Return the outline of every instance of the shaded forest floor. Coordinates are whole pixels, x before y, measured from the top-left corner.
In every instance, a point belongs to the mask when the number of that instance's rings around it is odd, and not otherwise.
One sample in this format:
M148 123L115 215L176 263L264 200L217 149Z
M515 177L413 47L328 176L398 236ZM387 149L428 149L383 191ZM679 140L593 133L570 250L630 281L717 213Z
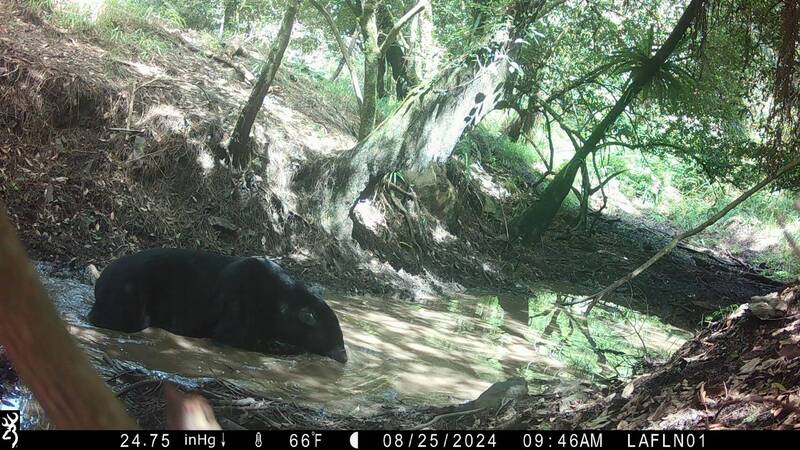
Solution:
M632 220L598 218L591 233L572 231L567 211L544 242L530 249L507 241L507 218L533 194L524 191L502 196L504 177L511 176L523 187L532 175L512 166L480 159L468 165L458 158L433 170L435 177L406 186L413 195L402 195L385 183L369 205L381 213L383 226L356 225L356 245L334 241L302 215L290 182L295 169L306 161L336 153L353 145L354 113L311 89L313 74L284 70L266 103L254 131L258 157L252 168L239 173L222 164L223 144L251 87L236 72L186 45L193 37L164 30L162 36L174 46L169 56L140 61L102 47L92 39L58 30L10 0L0 0L0 186L0 193L24 243L35 258L56 263L73 276L92 264L101 268L115 257L152 246L194 247L239 254L268 254L303 279L331 288L413 299L473 287L526 293L542 284L565 297L591 294L639 265L669 239ZM440 417L434 427L584 425L603 427L681 425L659 421L681 409L696 411L691 394L701 380L715 386L725 380L729 395L733 386L753 395L757 372L785 388L784 394L758 391L756 395L791 395L798 382L784 371L797 356L780 356L785 344L772 334L797 321L762 322L746 314L719 324L682 348L668 364L636 382L633 392L598 391L592 387L503 403L503 414ZM612 300L685 329L696 329L706 314L779 289L782 285L762 276L745 262L710 250L679 247ZM263 400L268 408L239 408L231 402L253 397L220 384L200 388L226 416L243 427L370 428L418 426L436 417L441 411L387 411L385 416L363 419L325 415L277 400ZM742 368L712 362L761 347L784 363L752 367L743 379ZM160 403L144 382L125 399L147 427ZM751 422L708 421L708 395L694 421L680 422L687 427L710 426L711 422L743 427ZM783 400L737 402L774 412ZM778 426L789 418L775 413L763 426ZM117 377L115 383L137 383L136 373ZM686 358L699 358L702 368L680 362ZM241 57L237 64L252 65L253 60ZM444 201L450 204L444 211L435 207ZM626 393L624 407L615 399Z

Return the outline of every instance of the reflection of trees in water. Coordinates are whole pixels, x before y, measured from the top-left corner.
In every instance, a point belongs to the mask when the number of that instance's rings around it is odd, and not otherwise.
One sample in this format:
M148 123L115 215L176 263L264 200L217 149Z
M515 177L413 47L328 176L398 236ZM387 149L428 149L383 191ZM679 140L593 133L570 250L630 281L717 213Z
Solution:
M599 309L588 319L576 309L570 305L568 300L571 296L550 291L541 291L528 299L527 317L523 318L518 314L519 308L505 308L515 320L523 321L534 334L528 341L535 345L537 336L544 347L548 349L550 357L566 365L566 371L577 377L598 377L602 379L630 376L633 365L647 350L639 346L631 342L625 334L629 332L641 337L641 327L637 328L625 316L625 323L633 329L621 329L618 324L620 315L627 316L635 313L619 306L611 311ZM546 366L542 368L544 373L552 372L552 367ZM530 372L530 364L520 372L525 373ZM642 324L647 320L643 317Z

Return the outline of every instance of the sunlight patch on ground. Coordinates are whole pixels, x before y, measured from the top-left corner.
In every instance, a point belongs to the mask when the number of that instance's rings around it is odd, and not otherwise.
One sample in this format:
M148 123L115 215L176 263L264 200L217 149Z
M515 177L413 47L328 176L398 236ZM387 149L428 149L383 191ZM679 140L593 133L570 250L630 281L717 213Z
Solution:
M353 211L359 221L373 233L378 234L381 227L382 228L386 228L387 224L383 214L372 202L367 199L362 199L354 206Z
M624 195L620 190L620 184L618 180L611 180L606 187L606 193L608 197L608 212L614 214L622 213L632 217L641 217L643 210L647 207L643 202L636 198L630 198ZM593 196L590 200L593 208L599 208L602 204L602 199L597 196Z
M165 130L172 133L181 134L187 129L187 122L183 112L174 106L166 104L161 104L150 107L145 113L141 119L137 122L137 126L141 127L148 125L156 129Z
M499 200L505 199L509 196L509 192L506 188L495 182L494 177L487 173L481 164L473 163L470 167L470 176L477 180L481 191L487 195Z
M789 248L783 231L780 227L770 226L763 226L756 228L743 224L735 229L735 236L737 241L749 243L748 247L757 252L764 251L777 246L784 248ZM794 227L789 226L786 228L798 228L796 223Z
M446 243L455 241L456 237L450 233L447 229L443 227L441 223L437 219L436 223L431 232L433 240L438 243Z
M165 76L163 69L158 67L143 63L134 61L126 61L125 64L133 68L135 72L144 77L151 78L155 78Z
M208 175L215 166L216 158L206 149L198 149L197 161L199 165L203 171L204 175Z

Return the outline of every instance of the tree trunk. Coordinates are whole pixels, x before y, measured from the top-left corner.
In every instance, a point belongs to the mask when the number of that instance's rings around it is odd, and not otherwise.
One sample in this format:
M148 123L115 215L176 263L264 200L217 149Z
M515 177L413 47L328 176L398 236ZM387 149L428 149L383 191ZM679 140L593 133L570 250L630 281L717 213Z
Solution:
M376 88L377 98L381 99L386 97L385 76L386 78L386 65L387 61L385 56L380 56L378 64L377 86Z
M229 29L233 18L239 5L239 0L226 0L223 4L223 16L220 25L218 40L223 40L225 31Z
M351 238L352 226L349 217L351 210L361 196L384 175L393 171L425 169L430 163L445 161L464 132L475 125L496 106L505 90L504 86L509 74L509 61L519 49L521 38L532 23L552 10L544 9L545 1L516 0L507 9L509 21L476 52L446 66L430 81L416 88L401 104L395 112L353 148L335 157L321 160L303 167L293 178L294 188L309 194L301 196L301 209L324 229L340 238L347 239ZM380 48L386 49L399 32L401 27L423 9L419 3L398 20ZM365 88L365 106L368 96Z
M403 49L400 45L395 43L388 48L385 55L386 60L392 69L392 78L395 82L396 96L397 100L402 100L407 96L408 92L415 84L410 78L408 73L406 59Z
M252 159L252 150L250 144L250 135L253 124L279 68L286 48L290 40L295 18L303 0L291 0L288 4L276 41L272 44L267 60L264 64L248 100L238 118L232 134L228 148L233 164L243 168Z
M350 237L352 224L349 220L349 213L362 192L383 175L396 170L423 169L431 163L445 161L464 131L478 123L487 113L493 110L502 92L502 85L508 75L508 56L501 51L496 51L493 59L478 61L473 57L450 66L428 83L418 88L399 106L398 110L355 147L334 158L320 161L302 168L295 178L297 189L312 192L303 208L309 216L315 218L324 229L346 239Z
M435 51L433 35L433 15L432 6L430 0L425 0L422 11L413 19L410 29L410 46L408 59L410 68L408 77L412 79L414 85L429 81L434 73L436 63L435 58Z
M360 22L364 52L364 78L363 101L360 116L360 122L358 136L359 140L364 139L373 129L375 125L377 90L379 72L380 52L378 44L378 32L376 16L376 0L364 0Z
M537 103L534 95L530 95L525 109L510 125L506 133L511 141L515 142L519 142L519 140L523 135L527 135L533 126L536 112L536 107Z
M378 95L378 85L381 74L381 64L384 64L383 68L385 74L385 64L383 60L388 50L395 42L402 28L416 15L422 11L424 5L424 1L419 2L405 13L397 22L393 24L380 44L378 40L379 34L376 7L377 9L377 0L364 0L360 12L359 18L364 44L364 101L361 109L358 139L362 140L375 128L376 108L376 103Z
M650 82L667 59L678 45L702 6L703 0L692 0L665 42L643 68L633 75L629 84L614 106L596 127L583 145L553 179L537 201L523 212L512 226L514 235L526 242L538 241L551 224L573 184L577 173L587 156L596 150L598 144L605 136L610 127L644 87Z
M591 194L591 184L589 176L589 172L585 159L584 162L581 166L581 182L579 215L576 224L576 228L583 232L587 231L590 198Z

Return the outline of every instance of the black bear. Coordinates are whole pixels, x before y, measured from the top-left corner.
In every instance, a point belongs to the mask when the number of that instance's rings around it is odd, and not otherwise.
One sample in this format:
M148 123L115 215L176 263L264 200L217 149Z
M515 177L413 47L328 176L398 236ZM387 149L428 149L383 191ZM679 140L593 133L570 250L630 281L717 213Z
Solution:
M95 286L95 301L88 318L95 326L127 332L135 332L151 326L189 337L206 337L223 344L264 353L295 354L307 352L328 356L342 363L347 361L342 332L336 314L322 299L294 280L277 264L265 258L255 257L232 257L208 252L180 249L151 249L113 261L102 273Z

